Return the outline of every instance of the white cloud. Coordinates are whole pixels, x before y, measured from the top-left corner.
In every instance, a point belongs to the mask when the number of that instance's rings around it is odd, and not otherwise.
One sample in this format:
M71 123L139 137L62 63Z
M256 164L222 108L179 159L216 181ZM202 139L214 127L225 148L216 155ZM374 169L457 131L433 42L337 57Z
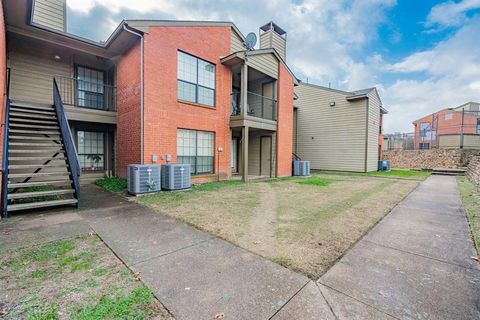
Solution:
M457 106L469 101L480 101L480 95L480 47L474 43L480 33L480 18L475 18L458 30L454 35L438 44L430 50L415 53L394 64L383 66L387 70L401 74L408 77L408 73L421 72L426 75L426 80L399 80L384 90L383 100L390 112L385 121L387 132L400 131L412 131L411 122L423 116L444 108Z
M480 8L480 0L463 0L458 2L450 1L444 2L437 5L432 8L427 18L426 25L430 27L437 25L441 27L446 27L459 26L463 24L467 19L467 12L471 10Z

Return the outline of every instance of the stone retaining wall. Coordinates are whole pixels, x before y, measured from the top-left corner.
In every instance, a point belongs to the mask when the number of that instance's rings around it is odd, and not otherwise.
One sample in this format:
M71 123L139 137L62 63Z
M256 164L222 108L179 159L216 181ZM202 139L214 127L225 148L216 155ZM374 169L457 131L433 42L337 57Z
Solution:
M470 161L467 167L466 175L469 180L480 190L480 156L474 156Z
M390 150L384 151L382 156L383 160L390 160L392 168L417 169L451 168L466 167L472 158L472 157L480 155L480 150L441 149L429 149L427 150Z

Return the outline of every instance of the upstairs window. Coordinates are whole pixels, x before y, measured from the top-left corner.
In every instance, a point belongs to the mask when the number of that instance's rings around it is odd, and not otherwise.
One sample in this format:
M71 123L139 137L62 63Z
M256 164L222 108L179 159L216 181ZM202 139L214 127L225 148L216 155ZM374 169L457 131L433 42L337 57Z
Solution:
M421 124L420 122L420 137L426 137L428 132L429 132L430 128L430 123L426 122L422 122Z
M178 99L181 100L200 104L213 107L215 104L215 65L178 50Z

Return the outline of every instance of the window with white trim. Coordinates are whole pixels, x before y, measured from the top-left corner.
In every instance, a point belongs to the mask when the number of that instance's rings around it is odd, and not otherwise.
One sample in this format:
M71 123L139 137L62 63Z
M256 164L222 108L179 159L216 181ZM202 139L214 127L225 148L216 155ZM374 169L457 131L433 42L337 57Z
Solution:
M210 173L214 173L214 132L183 129L177 129L177 163L190 164L191 166L191 172L193 175Z
M178 99L213 107L215 104L215 65L208 62L178 50Z

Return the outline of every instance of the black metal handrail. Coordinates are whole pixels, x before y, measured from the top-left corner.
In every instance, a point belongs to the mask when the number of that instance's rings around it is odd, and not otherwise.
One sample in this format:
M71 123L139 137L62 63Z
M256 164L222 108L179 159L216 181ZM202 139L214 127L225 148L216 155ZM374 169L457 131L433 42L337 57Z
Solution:
M2 210L1 214L2 218L7 217L8 213L7 209L8 207L8 165L9 147L8 143L9 139L9 120L10 100L9 96L10 78L10 68L7 68L6 73L6 95L5 116L5 120L3 124L4 128L3 146L2 161Z
M69 169L73 183L72 184L74 188L75 192L75 197L77 200L76 206L78 207L80 203L80 184L79 179L81 172L78 156L66 115L56 80L55 78L53 81L53 97L54 105L60 129L61 135L64 145L65 150L67 157L67 162L69 166Z
M71 77L67 77L59 75L55 75L61 98L64 105L71 105L84 108L108 111L116 111L116 87L114 86L102 83L97 83Z
M252 92L248 91L247 94L247 115L264 119L276 121L277 119L277 100ZM240 97L241 92L235 92L231 94L231 115L236 116L241 114Z

